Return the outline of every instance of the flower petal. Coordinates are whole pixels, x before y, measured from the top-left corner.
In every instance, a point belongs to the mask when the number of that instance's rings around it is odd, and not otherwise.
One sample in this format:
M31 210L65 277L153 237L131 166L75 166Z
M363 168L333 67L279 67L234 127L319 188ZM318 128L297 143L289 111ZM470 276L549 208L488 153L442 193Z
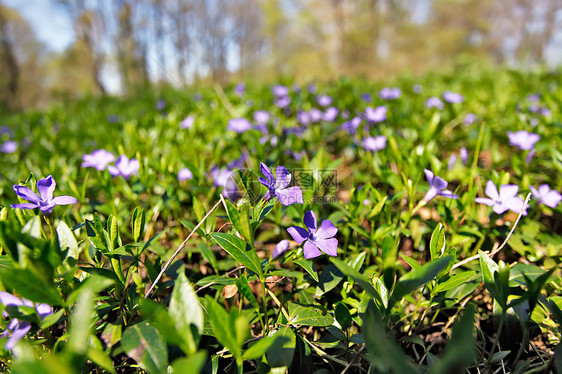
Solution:
M475 202L484 204L489 206L493 206L495 205L495 201L491 199L479 197L477 198L475 198Z
M334 237L337 234L338 230L333 223L329 220L324 220L322 223L320 228L318 229L316 234L319 239L326 239Z
M304 216L304 220L303 220L308 230L312 233L316 233L317 227L317 219L315 214L313 210L309 210L311 211L306 212Z
M504 202L497 204L493 205L493 211L498 214L502 214L508 210L509 210L509 206Z
M331 256L337 256L337 248L338 242L336 238L331 238L329 239L318 239L315 243L321 251Z
M435 188L439 190L443 190L448 187L448 182L438 176L435 176L433 180L431 185L435 187Z
M36 310L39 315L41 318L42 319L49 315L53 313L52 307L50 305L43 303L41 303L36 305Z
M495 201L499 199L499 194L496 187L492 181L490 179L487 183L485 190L485 194L493 200Z
M40 200L41 200L39 196L37 194L27 187L18 185L14 185L13 188L14 192L20 197L33 203L38 204L39 204Z
M39 205L34 203L22 203L18 204L11 204L11 208L30 209L34 209L38 207L39 207Z
M54 198L50 201L56 205L65 205L74 204L78 202L76 198L69 196L58 196Z
M24 337L26 333L30 330L31 326L29 322L25 321L21 321L15 328L12 332L11 336L6 343L5 348L8 350L12 350L20 339Z
M53 209L56 205L54 202L52 202L47 205L41 206L40 207L40 211L45 215L51 214L51 213Z
M518 214L520 213L524 205L524 200L519 197L515 197L503 203L504 207L505 206L510 210ZM523 210L522 216L523 215L527 215L526 208L527 210L527 205Z
M56 185L56 183L51 175L50 175L45 178L38 181L37 182L37 189L42 200L46 201L50 201L53 197L53 195Z
M291 180L291 175L287 169L285 167L281 166L277 166L276 171L276 175L275 188L284 189L290 184Z
M301 189L296 186L288 188L275 190L275 194L279 200L283 205L288 206L292 204L297 203L303 204L303 198Z
M516 185L501 185L500 188L499 192L500 200L504 201L512 198L516 196L518 192L519 187Z
M448 198L454 199L458 199L458 195L455 194L448 190L443 190L438 193L438 195Z
M427 180L430 185L432 185L432 183L434 176L433 172L427 169L424 169L424 172Z
M284 239L285 240L281 240L276 246L271 255L272 258L275 259L279 258L289 247L290 246L290 242L288 240Z
M262 162L260 162L260 168L262 173L266 178L269 182L271 186L272 185L275 183L275 179L272 173L268 167L267 166L267 165Z
M303 249L304 256L307 260L308 259L314 258L319 256L322 254L316 245L311 242L309 240L305 242Z
M271 185L268 180L262 177L259 177L258 179L261 184L265 186L265 187L269 189L270 187L271 189Z
M22 305L22 301L17 297L9 293L4 291L0 291L0 303L5 306L12 305L19 306L17 305Z
M296 226L292 226L287 229L288 232L296 243L300 245L303 241L307 240L309 234L304 228Z

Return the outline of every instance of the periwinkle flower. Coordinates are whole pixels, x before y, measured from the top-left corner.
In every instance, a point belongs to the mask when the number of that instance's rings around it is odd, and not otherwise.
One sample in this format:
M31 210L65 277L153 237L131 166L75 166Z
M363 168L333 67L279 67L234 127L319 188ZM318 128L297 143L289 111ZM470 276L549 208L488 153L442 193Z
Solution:
M379 93L379 97L385 100L393 100L398 99L401 95L401 90L397 87L391 87L393 88L388 87L384 87Z
M308 125L310 122L310 116L308 112L306 111L300 111L298 112L297 113L297 121L302 125Z
M319 122L322 118L323 114L320 110L316 108L311 108L313 109L310 109L308 113L309 113L310 122L313 123Z
M264 110L258 110L253 115L255 123L259 125L265 125L269 122L270 118L270 113Z
M177 179L181 182L181 181L190 180L193 178L193 175L191 171L187 168L183 168L179 170L178 173Z
M509 139L509 144L519 147L522 150L531 150L534 146L536 142L540 139L540 135L521 130L514 133L512 132L507 132Z
M0 146L0 152L6 154L10 154L16 152L18 148L18 143L14 141L9 140L5 142Z
M35 304L24 298L21 299L13 295L3 291L0 291L0 303L7 307L27 306L35 309L41 320L42 320L47 316L53 313L52 307L45 303ZM4 332L0 336L3 338L7 336L10 331L11 335L8 339L5 345L5 349L12 350L20 339L24 337L31 328L31 323L28 321L21 321L17 318L13 318ZM2 315L6 318L9 314L4 310Z
M137 175L140 168L140 164L138 159L130 159L125 155L120 155L115 162L115 166L113 165L108 165L107 169L113 177L121 176L127 180L133 175Z
M291 175L285 167L281 166L277 166L276 170L276 174L275 178L269 168L262 162L260 165L261 171L265 178L259 176L259 180L268 190L264 197L265 202L276 196L283 205L288 206L294 203L298 203L303 204L303 198L301 189L298 186L288 187L291 181Z
M419 84L415 84L412 89L414 93L419 94L423 91L423 86Z
M468 161L468 152L466 148L464 147L463 146L460 150L460 157L463 164L466 165Z
M166 101L162 99L158 100L158 101L156 105L156 108L161 111L162 110L164 109L166 105Z
M51 174L45 178L38 181L36 185L39 195L37 194L27 187L19 185L14 185L13 189L18 196L30 202L28 203L12 204L11 208L30 209L39 208L42 213L46 215L50 214L56 205L68 205L77 203L77 199L70 196L61 196L53 197L54 192L56 185L56 183Z
M461 103L464 101L464 97L461 94L449 91L445 91L443 94L443 97L445 101L452 104L457 103Z
M0 136L7 135L10 137L14 135L14 133L12 129L8 126L7 125L4 125L0 126Z
M81 165L82 168L90 167L95 167L98 171L102 171L106 169L107 165L111 162L115 160L115 156L110 152L103 149L97 149L99 150L94 150L91 154L87 154L83 155L82 159L83 161Z
M352 135L356 133L357 132L357 128L361 125L362 120L363 119L359 117L355 117L350 120L343 123L340 128L345 131Z
M311 93L316 93L317 89L316 85L312 84L309 84L307 87L308 92Z
M476 115L472 113L467 113L465 117L463 123L467 126L472 124L476 119Z
M182 129L188 129L192 127L195 119L193 115L190 115L181 121L179 127Z
M332 99L330 96L326 95L320 95L318 96L317 96L316 100L318 104L319 105L323 107L328 106L332 103Z
M425 102L425 107L428 108L435 108L439 110L443 109L444 105L442 101L437 97L429 97Z
M330 220L324 220L318 229L316 216L313 210L311 210L304 214L304 222L306 229L296 226L289 227L287 230L292 237L299 245L304 242L303 250L304 256L307 260L313 258L320 256L322 252L330 256L337 256L337 250L338 242L335 236L338 230Z
M246 89L246 85L244 82L240 82L235 86L234 91L236 95L241 96L245 93Z
M385 148L387 139L385 135L378 135L380 136L372 137L368 137L363 140L362 144L365 149L372 152L379 151Z
M453 169L456 163L457 157L458 156L454 153L452 153L449 159L448 164L448 168L449 170Z
M233 118L228 121L227 130L230 130L238 133L242 133L252 128L252 124L251 123L248 119L244 118Z
M281 85L276 85L272 88L272 92L274 96L279 97L283 97L288 95L289 93L289 88L285 86Z
M282 109L288 107L288 106L291 102L291 98L288 96L284 96L282 97L278 97L275 102L275 105L280 108Z
M107 121L110 123L114 123L118 122L118 116L114 114L112 114L107 117Z
M475 202L481 203L493 207L493 211L498 214L502 214L508 210L519 213L523 207L524 201L522 198L516 196L519 188L517 185L501 185L498 193L498 190L493 182L488 180L485 190L485 194L490 198L484 198L480 197L475 199ZM526 211L527 207L523 211L523 215L527 215Z
M537 200L539 204L543 204L552 208L554 208L559 204L562 199L562 195L556 190L551 190L549 185L543 184L539 186L538 190L531 186L529 187L533 195L533 198Z
M274 260L279 258L280 257L289 249L290 245L290 244L289 240L284 239L279 242L276 246L272 252L271 256Z
M338 113L338 109L334 107L328 107L323 114L322 119L327 122L332 122L337 119Z
M364 116L366 120L372 123L376 123L384 121L387 119L387 110L386 106L379 106L375 108L369 107L368 106L365 110Z
M449 183L436 175L435 177L433 172L427 169L424 169L425 176L428 181L430 187L422 200L427 203L428 202L437 196L442 196L448 198L454 199L458 199L458 195L457 195L446 189Z
M372 95L368 93L362 93L360 97L364 102L368 103L372 101Z
M534 149L531 150L530 150L528 154L527 154L525 158L525 161L528 165L532 160L532 159L537 151Z

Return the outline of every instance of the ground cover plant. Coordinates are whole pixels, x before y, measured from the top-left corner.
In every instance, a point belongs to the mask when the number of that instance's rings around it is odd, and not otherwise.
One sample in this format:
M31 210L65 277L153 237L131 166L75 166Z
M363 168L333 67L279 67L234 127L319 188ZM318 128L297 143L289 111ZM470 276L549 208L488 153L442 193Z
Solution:
M390 83L343 79L328 83L219 86L196 92L172 87L131 99L106 98L83 100L1 119L0 240L0 301L3 310L0 361L5 372L218 373L358 373L561 372L561 253L562 91L560 72L475 71L469 67L452 75L434 74L417 79L402 77Z

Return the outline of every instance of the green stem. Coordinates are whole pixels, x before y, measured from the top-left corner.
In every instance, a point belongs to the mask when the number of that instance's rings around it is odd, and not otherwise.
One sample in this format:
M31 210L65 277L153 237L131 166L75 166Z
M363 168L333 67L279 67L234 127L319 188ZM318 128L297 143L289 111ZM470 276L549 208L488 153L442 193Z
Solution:
M263 329L263 333L264 337L267 337L269 333L269 325L267 309L266 291L265 287L266 287L264 276L260 277L260 281L262 294L262 305L264 316L262 323Z
M498 329L498 331L494 340L494 342L489 354L488 361L490 361L499 342L500 337L502 332L506 313L502 309L502 313L500 319L500 325Z

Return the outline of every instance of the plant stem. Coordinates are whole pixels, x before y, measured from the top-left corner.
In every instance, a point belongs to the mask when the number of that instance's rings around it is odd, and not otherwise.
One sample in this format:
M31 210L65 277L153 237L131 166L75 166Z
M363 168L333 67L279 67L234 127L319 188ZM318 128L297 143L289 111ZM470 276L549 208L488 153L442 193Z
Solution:
M265 337L268 336L269 332L269 325L267 309L266 292L265 286L266 288L265 280L262 275L262 277L260 277L260 281L262 294L262 305L264 317L262 321L263 334Z
M506 315L506 313L503 309L502 312L500 319L500 325L498 329L498 331L494 340L494 342L489 354L488 361L490 361L499 342L500 337L503 329L504 322Z

